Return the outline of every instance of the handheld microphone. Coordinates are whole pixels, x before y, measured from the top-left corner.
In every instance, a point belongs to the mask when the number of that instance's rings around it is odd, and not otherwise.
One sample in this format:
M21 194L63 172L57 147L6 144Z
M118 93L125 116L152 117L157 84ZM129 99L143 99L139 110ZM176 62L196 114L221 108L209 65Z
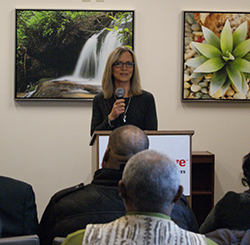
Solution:
M118 87L115 92L115 96L116 95L118 99L122 98L124 94L124 89L120 87Z

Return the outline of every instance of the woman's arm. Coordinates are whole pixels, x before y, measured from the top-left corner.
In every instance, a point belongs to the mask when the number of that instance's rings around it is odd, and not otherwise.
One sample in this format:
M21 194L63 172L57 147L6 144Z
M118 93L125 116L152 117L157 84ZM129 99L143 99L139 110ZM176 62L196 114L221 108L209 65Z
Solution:
M158 123L156 109L154 97L150 92L147 99L147 105L148 109L145 118L145 130L157 130L158 128Z
M97 130L112 130L112 128L108 120L108 110L107 106L104 101L103 97L101 97L100 95L96 95L93 100L92 111L91 130L91 135L93 135L94 131Z

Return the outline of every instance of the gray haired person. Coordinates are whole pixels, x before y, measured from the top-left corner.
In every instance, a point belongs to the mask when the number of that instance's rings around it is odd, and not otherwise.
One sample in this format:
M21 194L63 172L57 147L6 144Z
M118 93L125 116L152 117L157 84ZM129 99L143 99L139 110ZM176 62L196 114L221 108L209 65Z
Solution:
M118 186L127 211L126 215L119 218L112 222L104 224L91 224L87 225L86 229L77 232L68 236L62 245L77 244L135 244L139 245L146 244L156 245L166 244L177 245L181 244L190 245L196 245L215 244L212 240L208 239L203 235L188 231L181 228L171 220L170 216L173 205L178 201L182 194L183 188L180 184L180 175L176 163L166 154L153 150L144 150L134 155L127 163L123 172L122 180L120 180Z

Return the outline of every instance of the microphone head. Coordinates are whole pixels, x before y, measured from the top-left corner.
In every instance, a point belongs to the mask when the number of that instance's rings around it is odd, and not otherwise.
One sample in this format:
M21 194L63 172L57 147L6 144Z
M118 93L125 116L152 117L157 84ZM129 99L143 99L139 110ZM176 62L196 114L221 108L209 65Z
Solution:
M124 94L124 89L120 87L118 87L115 92L115 94L117 97L118 98L122 98Z

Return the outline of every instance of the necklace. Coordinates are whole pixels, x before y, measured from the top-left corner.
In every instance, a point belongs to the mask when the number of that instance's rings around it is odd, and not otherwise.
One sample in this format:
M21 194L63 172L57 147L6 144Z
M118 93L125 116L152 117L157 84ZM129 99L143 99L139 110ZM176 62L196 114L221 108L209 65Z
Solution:
M125 110L123 117L123 122L126 123L126 114L128 110L130 104L131 98L130 96L128 103L128 104Z

